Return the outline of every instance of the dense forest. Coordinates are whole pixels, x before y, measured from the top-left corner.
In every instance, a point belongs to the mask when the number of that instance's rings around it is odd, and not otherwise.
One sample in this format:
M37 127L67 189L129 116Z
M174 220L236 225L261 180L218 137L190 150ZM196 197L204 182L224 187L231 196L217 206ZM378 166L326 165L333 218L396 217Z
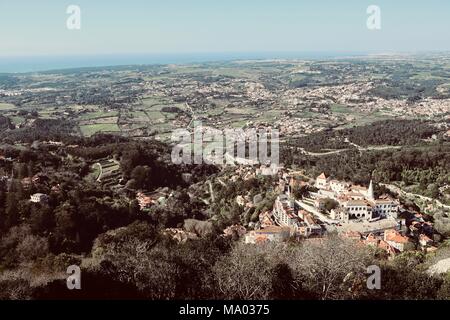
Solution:
M416 144L421 142L425 139L431 138L435 134L439 134L443 130L426 121L414 120L401 120L390 120L378 121L367 125L338 130L327 130L302 137L294 139L289 139L288 144L296 147L300 147L312 152L320 152L329 149L337 149L356 148L348 142L364 147L379 145L399 146Z
M295 149L284 149L282 154L283 164L304 168L310 172L312 176L316 176L322 172L329 172L337 179L345 180L367 185L371 179L381 183L403 182L405 186L417 185L422 194L435 198L439 198L444 195L439 193L439 187L450 184L450 143L441 144L437 143L426 146L418 147L406 147L394 150L375 150L362 152L354 150L320 156L308 156Z
M30 121L30 124L25 127L12 130L7 130L0 133L0 137L6 142L13 144L17 142L32 142L38 140L53 140L60 141L62 140L71 139L76 132L76 127L73 121L56 119L43 119L37 118Z

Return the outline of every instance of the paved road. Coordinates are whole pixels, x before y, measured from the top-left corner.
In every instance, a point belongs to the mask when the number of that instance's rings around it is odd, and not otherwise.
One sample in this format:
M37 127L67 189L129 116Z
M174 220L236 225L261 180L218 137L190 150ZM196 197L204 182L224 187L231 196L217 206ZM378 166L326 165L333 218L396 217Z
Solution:
M330 151L324 152L311 152L307 151L303 148L299 147L298 149L300 149L302 153L303 153L310 156L323 156L340 153L350 150L352 149L348 148L347 148ZM350 142L348 143L356 147L360 152L364 151L381 150L394 149L398 149L402 147L403 146L369 146L364 148Z

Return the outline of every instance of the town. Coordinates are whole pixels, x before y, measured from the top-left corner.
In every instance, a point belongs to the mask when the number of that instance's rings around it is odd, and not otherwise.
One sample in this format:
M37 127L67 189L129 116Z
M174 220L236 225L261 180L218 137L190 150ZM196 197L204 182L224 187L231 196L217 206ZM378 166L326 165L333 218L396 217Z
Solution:
M449 55L435 53L428 55L366 57L326 60L260 60L230 61L177 65L150 65L107 67L0 75L0 289L0 298L29 299L64 297L162 299L397 299L448 298L450 259L450 151L450 93L447 79ZM72 265L81 267L85 281L81 292L66 292L66 269ZM384 292L365 288L365 273L369 265L377 265L384 273ZM252 145L256 132L269 132L272 138ZM209 137L219 135L219 147L212 152ZM174 139L181 132L184 139Z

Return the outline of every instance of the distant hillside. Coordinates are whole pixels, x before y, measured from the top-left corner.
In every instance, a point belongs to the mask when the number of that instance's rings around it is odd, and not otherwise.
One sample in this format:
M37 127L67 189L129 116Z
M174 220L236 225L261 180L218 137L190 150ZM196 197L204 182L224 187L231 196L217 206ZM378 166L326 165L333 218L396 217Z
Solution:
M333 131L325 131L308 135L308 136L299 138L295 140L290 140L290 144L296 147L300 147L312 152L320 152L329 149L340 149L353 148L354 146L345 141L347 139L352 143L362 147L377 145L390 145L394 146L409 145L415 144L420 142L424 139L428 138L441 131L429 122L418 120L401 120L389 120L379 121L363 126Z

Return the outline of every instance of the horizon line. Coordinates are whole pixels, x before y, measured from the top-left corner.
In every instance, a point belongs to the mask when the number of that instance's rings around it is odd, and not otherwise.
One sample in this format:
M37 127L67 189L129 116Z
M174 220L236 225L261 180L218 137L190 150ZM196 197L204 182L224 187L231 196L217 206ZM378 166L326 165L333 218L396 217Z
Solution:
M54 54L7 56L0 56L0 74L21 74L68 70L77 69L100 68L108 68L126 66L176 65L184 65L200 63L227 62L249 60L259 61L268 60L306 60L339 59L364 57L401 56L410 56L432 54L449 54L450 50L399 51L391 50L379 50L375 51L249 51L237 52L227 51L221 52L183 52L161 53L157 52L149 53L105 53L87 54L89 53L66 55ZM11 70L11 65L7 63L3 65L1 60L4 59L8 62L12 60L16 60L23 63L26 59L75 59L102 58L100 57L121 58L163 58L167 56L168 60L154 61L90 61L90 66L88 61L56 61L54 66L46 65L38 65L49 61L44 60L36 61L36 65L32 64L26 67L22 64L13 70ZM186 58L181 61L170 61L170 58ZM56 65L58 62L62 65ZM7 66L6 70L2 70Z

